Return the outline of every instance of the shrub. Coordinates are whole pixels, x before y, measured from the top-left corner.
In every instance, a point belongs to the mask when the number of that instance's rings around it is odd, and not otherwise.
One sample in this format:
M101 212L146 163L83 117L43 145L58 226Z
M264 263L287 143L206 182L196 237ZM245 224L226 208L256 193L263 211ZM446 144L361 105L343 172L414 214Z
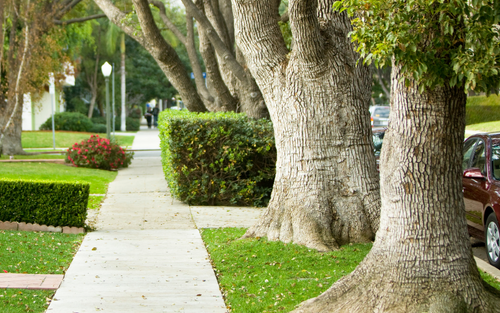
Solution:
M87 183L19 180L0 179L0 220L4 221L32 223L37 223L41 225L56 226L66 226L83 227L86 219L90 185Z
M91 120L86 116L80 113L76 112L63 112L54 114L54 124L55 130L77 131L84 132L88 132L92 128L93 124ZM40 130L52 130L52 118L50 117L40 126Z
M99 169L110 170L126 167L130 164L133 157L133 152L128 152L120 147L118 144L110 142L108 139L102 138L97 135L92 135L89 140L84 140L79 143L75 143L72 147L67 150L65 161L78 167L99 168Z
M138 119L142 118L143 114L142 113L143 111L141 107L136 105L129 111L128 117Z
M227 113L204 113L200 114L184 111L166 110L161 113L159 125L162 153L163 170L171 192L173 196L190 204L200 205L211 204L223 204L265 206L269 200L274 180L276 156L272 124L269 120L265 119L256 120L247 118L245 114Z
M69 101L68 106L69 108L71 105L72 109L73 110L67 110L70 111L76 112L86 115L88 114L89 107L90 106L83 101L83 100L78 97L74 97Z
M129 131L138 131L140 128L140 120L135 118L127 117L126 118L126 130ZM95 126L96 124L105 126L104 127L104 129L103 133L107 132L106 131L106 121L105 117L94 117L93 116L92 121L93 122ZM121 117L116 115L115 120L115 130L118 131L121 129ZM97 129L101 130L103 126L99 126L97 127L101 127ZM94 132L99 132L97 131L91 131ZM111 119L111 123L112 125L112 121Z
M93 124L92 128L89 131L89 132L94 133L106 133L107 131L106 125L100 124Z
M126 130L129 131L139 131L140 127L140 119L128 117L126 119ZM118 127L122 124L120 122L120 124Z
M101 116L95 116L97 117L92 117L91 120L93 124L97 124L106 125L106 118Z

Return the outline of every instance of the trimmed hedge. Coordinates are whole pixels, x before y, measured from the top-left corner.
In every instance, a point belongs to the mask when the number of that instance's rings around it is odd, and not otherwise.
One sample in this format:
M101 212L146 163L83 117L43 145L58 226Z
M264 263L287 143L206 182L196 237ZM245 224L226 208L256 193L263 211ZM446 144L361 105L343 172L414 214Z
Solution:
M191 113L187 111L166 110L160 113L159 125L161 144L163 169L172 195L177 198L192 205L243 205L266 206L269 200L274 182L276 155L273 130L271 121L264 119L256 120L246 117L246 115L229 112L225 113Z
M92 120L86 116L80 113L76 112L62 112L54 114L54 122L55 130L75 131L86 132L90 131L93 126ZM50 117L40 126L40 130L52 130L52 117Z
M46 181L16 180L4 179L0 179L0 217L0 221L35 223L42 225L53 226L60 226L83 227L86 219L90 185L86 183L77 183Z
M126 117L126 131L138 131L140 128L140 119L133 118L129 117ZM104 134L106 131L106 121L105 117L99 117L92 117L92 121L94 124L94 126L101 127L96 125L103 125L104 127ZM115 117L115 130L118 131L121 129L121 118L122 117L119 116Z

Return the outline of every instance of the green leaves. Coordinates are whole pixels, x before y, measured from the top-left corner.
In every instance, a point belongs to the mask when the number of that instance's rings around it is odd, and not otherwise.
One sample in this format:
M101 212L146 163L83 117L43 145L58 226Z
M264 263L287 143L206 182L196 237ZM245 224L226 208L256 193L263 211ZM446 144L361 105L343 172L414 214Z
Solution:
M375 0L344 0L335 2L333 8L339 12L346 11L351 16L354 29L350 34L352 40L358 42L357 50L364 59L363 62L369 64L373 62L376 66L383 66L390 61L402 66L405 77L412 77L418 82L421 89L430 88L448 83L453 86L462 85L467 89L487 92L500 86L499 72L500 66L500 33L498 25L500 21L500 1L476 0L471 1L459 0L442 1L426 0L412 0L408 1L396 0L385 1Z
M205 113L201 114L178 111L173 112L169 111L162 112L159 125L161 142L163 167L166 179L173 195L183 201L193 204L230 204L262 206L266 205L271 193L275 170L276 153L272 125L269 120L255 120L247 118L244 114L228 113Z
M37 223L41 225L54 226L68 226L83 227L85 224L90 185L79 183L40 181L0 179L0 208L0 221L12 221L30 223Z

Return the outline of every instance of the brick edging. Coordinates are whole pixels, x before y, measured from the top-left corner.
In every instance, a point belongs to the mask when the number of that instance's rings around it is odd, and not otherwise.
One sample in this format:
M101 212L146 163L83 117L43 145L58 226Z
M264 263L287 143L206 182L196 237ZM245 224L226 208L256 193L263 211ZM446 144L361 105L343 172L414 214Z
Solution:
M8 230L31 231L35 231L54 232L74 234L84 233L85 231L83 227L74 227L62 226L64 227L59 226L55 227L56 226L51 226L28 223L20 222L4 222L0 221L0 230Z

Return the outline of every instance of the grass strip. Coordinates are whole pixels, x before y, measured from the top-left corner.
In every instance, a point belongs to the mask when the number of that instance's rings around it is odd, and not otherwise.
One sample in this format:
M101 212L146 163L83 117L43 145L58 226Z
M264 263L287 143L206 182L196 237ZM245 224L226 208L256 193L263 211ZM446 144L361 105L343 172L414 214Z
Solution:
M10 273L45 274L63 274L71 262L83 238L83 235L43 232L13 231L6 231L2 230L0 233L0 269L2 272L6 271Z
M4 289L0 291L0 309L2 313L26 313L24 312L42 313L46 311L55 292L52 290L38 290L16 289Z
M271 242L263 238L237 240L245 233L246 229L242 228L221 228L219 229L201 229L201 234L211 258L212 263L225 299L226 304L232 313L289 312L302 302L313 297L317 296L326 290L336 281L351 272L368 253L371 248L372 244L352 244L341 247L338 251L322 253L294 244L285 244L281 242ZM500 282L488 274L480 270L483 280L500 291Z
M26 162L24 163L2 163L0 166L0 177L15 179L29 179L38 180L63 181L75 182L76 181L90 183L90 194L106 194L108 184L115 179L117 172L96 169L72 167L67 165L47 163Z
M31 159L65 159L65 155L59 154L40 154L36 155L16 155L15 154L14 159L24 159L22 160ZM6 160L10 159L10 156L6 155L1 155L0 158L0 160Z
M500 121L491 121L493 122L489 122L479 123L466 126L466 130L476 131L481 132L500 132Z
M83 239L83 235L41 232L5 231L0 231L0 270L12 273L43 274L62 274L66 271L70 264ZM32 312L40 313L45 312L55 291L51 290L4 289L0 291L0 311L9 313Z
M470 125L480 123L500 120L500 96L493 94L489 96L475 96L467 98L466 111L466 125Z
M24 131L21 138L23 148L27 149L30 148L46 148L53 147L53 139L51 131ZM55 131L56 143L56 148L68 148L74 144L90 138L93 133L77 132ZM125 136L115 135L117 142L120 146L131 146L135 136ZM105 137L105 134L96 134L101 137Z
M101 205L102 201L104 200L104 196L89 196L89 199L87 207L89 209L98 209Z
M371 244L355 244L343 246L337 251L321 253L299 245L268 241L264 238L236 240L245 233L246 229L240 228L223 228L219 229L202 229L201 234L211 258L217 277L227 305L231 312L257 313L268 312L288 312L292 310L303 301L316 296L328 289L335 281L351 272L366 255L371 248Z

